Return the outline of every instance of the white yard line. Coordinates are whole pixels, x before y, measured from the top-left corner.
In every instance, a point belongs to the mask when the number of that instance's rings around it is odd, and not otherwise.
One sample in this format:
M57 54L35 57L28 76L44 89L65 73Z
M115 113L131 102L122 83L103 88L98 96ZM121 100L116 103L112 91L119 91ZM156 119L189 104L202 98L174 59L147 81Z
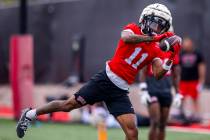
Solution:
M178 127L170 126L166 128L168 129L167 130L175 132L192 133L195 134L206 134L210 135L210 129L195 128L188 128Z

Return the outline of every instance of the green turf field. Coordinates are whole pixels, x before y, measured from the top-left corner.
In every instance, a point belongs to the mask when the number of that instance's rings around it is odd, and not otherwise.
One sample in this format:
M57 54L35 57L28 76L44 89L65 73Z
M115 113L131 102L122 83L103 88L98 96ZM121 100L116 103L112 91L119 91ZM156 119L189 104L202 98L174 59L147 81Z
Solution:
M97 132L95 128L93 127L81 125L71 124L64 124L44 123L40 123L42 124L37 124L32 126L27 132L26 136L22 139L27 140L97 140ZM15 128L16 123L13 121L0 119L0 140L17 140L18 138L16 137ZM181 133L173 132L167 132L167 136L166 140L210 140L210 135L200 134ZM108 132L108 139L111 140L124 140L124 136L121 130L122 129L109 129ZM144 140L146 140L148 129L146 128L140 128L140 135L139 139Z

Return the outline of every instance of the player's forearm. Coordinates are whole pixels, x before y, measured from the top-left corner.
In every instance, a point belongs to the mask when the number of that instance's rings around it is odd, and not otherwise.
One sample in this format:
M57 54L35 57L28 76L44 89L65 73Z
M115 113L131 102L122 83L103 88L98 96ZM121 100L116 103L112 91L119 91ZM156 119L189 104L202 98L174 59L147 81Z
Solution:
M206 65L203 63L201 63L201 65L200 63L198 67L200 68L198 68L199 74L199 82L202 84L204 84L206 75Z
M158 80L160 80L168 71L169 69L170 71L170 68L173 62L172 60L167 60L162 63L158 62L155 64L153 64L153 71L154 77Z
M144 67L140 72L139 81L141 82L145 82L146 81L146 77L147 67Z
M140 35L133 34L131 35L122 37L122 38L125 43L129 43L134 44L144 42L149 42L154 41L154 38L150 36Z
M154 77L158 80L160 80L168 71L161 68L159 68L161 69L155 72L154 73Z

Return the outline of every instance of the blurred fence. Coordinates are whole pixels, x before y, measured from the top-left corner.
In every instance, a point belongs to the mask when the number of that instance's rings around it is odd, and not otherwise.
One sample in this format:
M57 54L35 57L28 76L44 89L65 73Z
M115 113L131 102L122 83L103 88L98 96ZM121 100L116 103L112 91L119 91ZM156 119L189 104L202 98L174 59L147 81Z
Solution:
M29 7L29 20L28 25L29 33L33 34L35 39L35 48L34 53L35 59L35 80L40 83L53 82L60 82L67 78L69 74L71 74L72 65L71 58L71 48L72 41L75 35L82 34L86 37L85 60L85 67L84 65L85 80L100 69L103 69L105 65L105 61L109 59L113 54L123 26L130 22L137 22L142 9L147 5L154 2L153 0L76 0L64 1L66 2L54 3L36 4L31 4ZM209 70L210 64L210 60L208 56L210 52L210 27L210 0L187 0L183 1L179 0L167 0L169 1L160 0L159 2L167 5L171 10L173 17L173 21L176 33L182 36L188 35L192 37L205 55ZM18 9L15 5L14 7L0 9L0 83L8 83L9 55L9 39L12 34L16 34L18 31ZM207 83L210 84L210 74L207 74Z

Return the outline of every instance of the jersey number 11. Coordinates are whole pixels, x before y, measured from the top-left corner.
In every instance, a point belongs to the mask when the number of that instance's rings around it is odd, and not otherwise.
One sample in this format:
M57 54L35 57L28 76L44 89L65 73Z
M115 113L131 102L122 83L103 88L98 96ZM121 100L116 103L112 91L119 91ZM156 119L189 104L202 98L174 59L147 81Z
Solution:
M125 60L130 66L131 64L133 68L137 69L138 66L147 58L148 54L149 53L143 53L140 58L137 62L132 64L132 62L137 56L140 52L141 52L142 48L135 48L135 50L131 55L130 57L125 59Z

